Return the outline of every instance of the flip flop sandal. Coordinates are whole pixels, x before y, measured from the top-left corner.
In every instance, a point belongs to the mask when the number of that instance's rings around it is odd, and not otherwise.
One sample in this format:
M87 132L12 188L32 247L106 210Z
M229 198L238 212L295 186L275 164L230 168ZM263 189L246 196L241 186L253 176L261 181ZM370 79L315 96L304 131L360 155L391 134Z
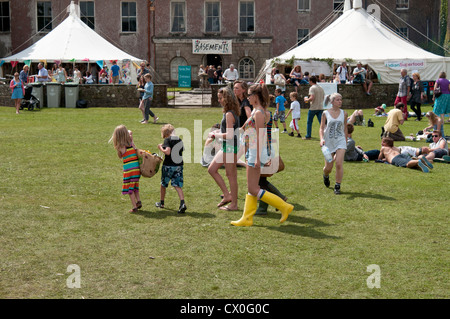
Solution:
M137 213L138 212L138 208L136 207L134 208L133 208L128 212L131 213Z
M141 201L138 201L136 207L138 209L142 208L142 204Z
M220 210L227 211L239 211L239 209L231 209L227 206L222 206L224 207L219 207Z
M448 162L441 158L435 158L434 157L433 162L448 163Z
M217 206L217 207L221 207L226 205L232 202L230 201L232 200L222 200Z

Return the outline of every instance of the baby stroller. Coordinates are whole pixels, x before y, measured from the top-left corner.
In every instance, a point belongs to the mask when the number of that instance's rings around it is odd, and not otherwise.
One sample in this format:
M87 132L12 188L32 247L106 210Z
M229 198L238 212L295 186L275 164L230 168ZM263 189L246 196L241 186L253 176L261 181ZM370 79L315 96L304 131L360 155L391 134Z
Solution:
M33 87L31 86L26 86L25 89L25 95L22 101L20 106L20 110L22 110L26 107L29 111L33 110L38 109L40 110L40 103L39 99L32 94Z

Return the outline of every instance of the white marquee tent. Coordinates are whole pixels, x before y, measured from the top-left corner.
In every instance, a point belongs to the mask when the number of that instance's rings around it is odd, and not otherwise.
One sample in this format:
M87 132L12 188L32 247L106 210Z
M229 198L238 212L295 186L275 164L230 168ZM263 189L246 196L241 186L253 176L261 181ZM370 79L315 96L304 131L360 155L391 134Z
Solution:
M421 74L421 80L436 80L441 71L450 72L450 58L433 54L405 40L385 26L362 8L362 0L353 0L353 10L350 6L350 0L346 0L343 14L335 21L318 34L303 44L279 56L266 61L265 74L270 74L273 63L283 64L283 61L294 59L295 64L301 64L303 70L311 71L308 64L322 60L332 60L336 64L340 64L346 60L350 60L352 65L356 65L357 61L367 64L376 72L381 83L398 83L400 70L406 68L408 72L417 71ZM332 74L328 66L328 75ZM314 71L316 74L325 72Z
M139 65L142 60L131 55L123 51L110 43L85 24L79 17L79 7L72 1L69 7L69 16L61 23L44 37L26 49L14 55L0 59L6 62L16 61L20 62L29 61L35 63L46 60L49 64L58 61L65 63L73 62L78 63L96 63L96 61L112 61L112 60L133 62ZM134 66L130 64L129 69L136 71ZM132 71L131 78L135 79Z

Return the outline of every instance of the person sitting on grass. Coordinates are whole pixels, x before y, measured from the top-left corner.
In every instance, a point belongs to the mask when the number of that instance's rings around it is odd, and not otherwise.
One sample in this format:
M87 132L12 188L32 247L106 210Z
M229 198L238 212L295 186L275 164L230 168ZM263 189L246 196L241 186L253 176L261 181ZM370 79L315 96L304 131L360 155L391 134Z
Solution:
M349 118L348 116L347 123L350 123L354 125L361 126L365 125L364 117L363 112L362 110L355 110Z
M435 130L439 130L441 132L441 136L445 136L444 129L444 123L441 118L431 111L428 111L425 116L428 119L429 123L429 127L428 125L425 129L424 127L424 132L431 132Z
M382 104L382 105L377 107L374 109L375 111L374 115L377 116L387 116L387 113L385 111L387 106L385 105L387 104Z
M403 113L404 103L398 103L395 108L388 112L388 115L384 127L382 127L382 137L389 137L396 141L405 141L405 137L399 127L401 125L404 123Z
M388 137L382 138L381 148L378 160L385 161L389 163L398 167L417 168L421 169L425 173L429 173L433 166L425 157L419 158L421 159L414 160L407 154L402 154L398 148L394 147L394 140Z
M432 134L433 144L432 142L429 146L429 153L426 155L421 155L421 158L425 158L429 161L432 161L436 159L444 159L444 161L446 161L450 160L448 148L448 143L446 139L442 137L442 133L438 130L434 130Z
M354 127L352 123L347 123L348 138L347 139L347 148L345 154L344 161L363 161L367 162L370 160L374 160L378 159L380 151L375 149L365 152L363 150L360 146L356 146L355 142L352 138L352 134L354 131Z

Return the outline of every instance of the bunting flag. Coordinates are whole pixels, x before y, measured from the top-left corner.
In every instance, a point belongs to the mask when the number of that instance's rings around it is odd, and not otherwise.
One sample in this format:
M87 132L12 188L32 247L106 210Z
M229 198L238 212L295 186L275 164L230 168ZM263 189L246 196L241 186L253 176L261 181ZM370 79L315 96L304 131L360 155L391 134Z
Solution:
M89 59L88 58L84 58L84 59L81 60L83 61L89 61Z
M23 60L24 64L28 66L29 67L31 67L31 60L24 60L24 62Z
M103 69L103 60L100 60L96 61L97 65L102 69Z
M53 62L57 65L59 65L61 62L61 60L56 60Z
M133 61L132 62L136 69L139 69L140 67L138 64Z
M3 61L2 59L0 62L0 67L5 63L4 59Z
M17 66L18 62L19 61L12 61L10 62L13 68Z
M42 60L38 61L44 63L44 66L47 67L47 60Z

